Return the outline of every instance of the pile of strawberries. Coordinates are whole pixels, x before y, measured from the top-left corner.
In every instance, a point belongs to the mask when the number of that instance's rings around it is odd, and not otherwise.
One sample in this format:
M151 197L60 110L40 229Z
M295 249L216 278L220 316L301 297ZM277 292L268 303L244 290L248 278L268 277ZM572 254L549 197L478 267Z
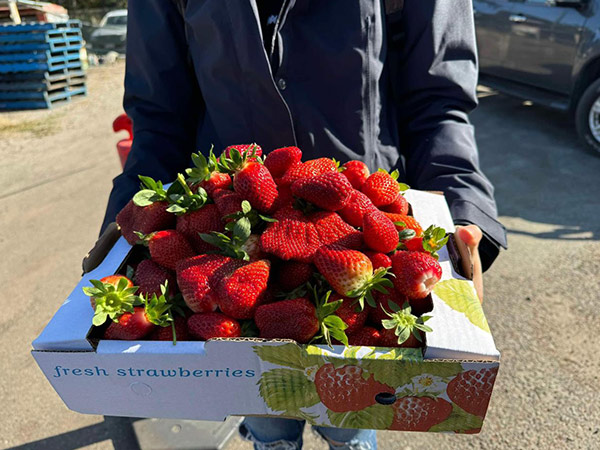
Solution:
M93 324L101 328L103 339L201 340L244 337L292 339L300 343L334 343L348 345L422 347L423 343L430 306L429 293L442 275L436 252L448 241L444 229L433 227L424 230L410 214L411 207L403 194L409 187L397 181L397 174L380 170L371 174L363 162L355 160L342 164L326 157L302 162L302 151L295 146L276 149L264 157L258 144L229 146L220 156L193 154L193 166L167 188L150 178L141 176L142 188L116 217L123 236L131 244L147 245L145 258L126 272L94 281L85 290L95 309Z

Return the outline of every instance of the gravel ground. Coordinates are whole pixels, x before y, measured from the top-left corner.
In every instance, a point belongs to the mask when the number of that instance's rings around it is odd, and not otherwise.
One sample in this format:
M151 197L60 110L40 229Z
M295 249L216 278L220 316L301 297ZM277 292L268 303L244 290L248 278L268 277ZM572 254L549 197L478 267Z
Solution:
M486 275L485 310L503 360L482 434L465 436L385 432L379 433L379 449L535 449L539 448L600 449L600 357L598 353L600 270L600 158L587 152L578 144L571 121L564 115L486 91L482 91L480 108L473 114L483 167L496 186L500 213L509 233L510 251L504 252ZM54 110L0 114L0 176L6 188L0 195L0 279L4 309L0 321L0 370L5 374L0 381L0 396L5 407L0 410L0 444L5 448L33 449L44 448L137 449L129 421L78 414L67 410L38 369L29 352L32 342L80 276L80 260L95 240L113 178L120 170L115 148L118 137L112 133L111 122L121 111L123 63L111 66L92 69L89 74L89 96ZM326 446L306 431L305 449L322 449ZM235 437L226 450L247 450L252 447Z

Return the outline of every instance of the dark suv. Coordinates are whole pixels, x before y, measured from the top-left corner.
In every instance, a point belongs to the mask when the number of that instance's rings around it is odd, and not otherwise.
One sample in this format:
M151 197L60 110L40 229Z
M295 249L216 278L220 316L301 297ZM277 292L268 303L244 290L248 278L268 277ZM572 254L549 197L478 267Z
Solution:
M593 151L600 152L600 0L473 0L474 11L479 52L480 74L481 83L508 94L531 100L537 103L571 112L574 116L578 134Z

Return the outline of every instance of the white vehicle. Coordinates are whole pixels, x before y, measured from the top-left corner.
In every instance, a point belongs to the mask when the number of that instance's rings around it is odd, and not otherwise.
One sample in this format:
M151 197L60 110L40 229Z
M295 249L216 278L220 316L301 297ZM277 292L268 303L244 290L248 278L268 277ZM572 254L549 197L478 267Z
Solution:
M124 54L126 49L127 15L127 10L121 9L108 12L102 19L97 29L92 32L88 46L91 51L97 54L104 54L110 52L115 52Z

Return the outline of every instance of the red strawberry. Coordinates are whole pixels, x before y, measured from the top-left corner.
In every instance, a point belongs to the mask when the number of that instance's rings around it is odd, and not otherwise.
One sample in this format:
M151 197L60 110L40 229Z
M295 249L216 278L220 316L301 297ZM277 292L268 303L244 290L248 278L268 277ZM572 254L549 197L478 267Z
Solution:
M369 197L375 206L379 207L392 204L396 199L400 192L400 187L398 183L391 175L386 172L379 171L370 175L361 187L362 192Z
M403 241L404 248L407 250L412 251L423 251L423 237L421 236L416 236L414 237Z
M177 341L185 341L190 340L190 337L188 331L186 318L181 316L176 316L174 320L175 333L175 337ZM148 338L148 340L169 341L173 341L173 331L171 326L167 326L163 327L161 326L155 328Z
M237 193L233 191L221 189L218 189L213 192L213 199L222 218L229 215L234 214L242 210L241 208L241 204L244 199Z
M368 251L363 252L368 256L371 261L373 265L374 270L381 268L391 268L392 264L391 258L386 254L378 252Z
M385 216L382 212L374 210L366 213L363 218L363 235L366 245L372 250L383 253L389 253L397 248L399 241L399 235L393 222Z
M380 334L380 340L379 342L382 347L390 347L413 348L419 348L423 346L422 340L420 341L412 334L402 343L398 344L398 337L395 333L395 329L383 329Z
M376 308L370 307L369 310L369 321L378 327L382 327L382 321L390 318L385 311L389 312L393 312L393 305L390 304L391 301L397 307L400 307L406 303L408 299L405 295L399 294L394 288L388 288L388 295L380 292L375 292L374 295L375 302L377 306Z
M354 190L346 206L340 210L338 212L343 219L349 224L355 227L362 227L363 223L363 218L365 213L376 209L369 198L360 191Z
M163 230L146 236L140 235L140 237L148 246L152 260L164 267L171 270L175 270L178 261L194 256L195 252L187 240L184 235L175 230Z
M253 152L255 157L261 157L263 153L261 148L258 144L252 143L254 144L241 144L233 145L226 147L224 151L222 156L225 156L225 158L231 158L231 151L235 149L243 156L247 155L249 156Z
M111 322L107 329L105 331L103 337L105 339L116 340L137 340L143 338L153 331L155 325L148 320L144 308L139 306L134 308L134 313L126 312L119 317L117 322Z
M310 178L298 179L291 184L291 191L295 196L306 200L322 209L330 211L336 211L341 209L348 204L353 190L352 186L346 178L338 172L327 172Z
M149 259L140 262L136 268L134 278L135 282L139 287L138 294L150 297L155 293L157 297L161 295L161 290L160 286L168 283L169 292L173 293L176 285L175 282L175 277L168 271Z
M306 298L295 298L297 299L285 300L259 306L254 317L256 324L260 331L260 337L268 339L280 338L281 339L292 339L299 343L306 343L319 331L319 321L317 317L315 306Z
M442 273L441 267L436 259L427 253L408 251L400 251L392 256L392 271L394 274L393 282L396 290L412 299L421 299L426 297L430 293L437 282L441 279Z
M378 393L394 393L394 389L387 385L377 382L372 375L365 379L362 368L355 366L344 366L337 369L333 364L328 363L322 366L317 372L315 376L315 386L318 394L322 402L329 410L340 413L351 411L359 411L376 404L375 398Z
M294 202L294 198L289 185L278 185L279 195L272 208L273 213L274 213L288 206L292 206Z
M139 232L143 234L148 234L157 231L172 228L175 222L175 216L167 211L168 203L163 201L152 203L143 207L136 206L132 199L119 213L116 218L117 223L121 229L122 236L132 245L136 244L139 240L138 236L134 232Z
M280 179L278 185L281 186L287 186L291 185L295 181L304 178L308 178L313 177L317 175L317 168L314 167L301 162L299 162L292 165Z
M285 147L274 150L267 154L264 163L271 173L274 178L281 178L285 173L293 164L298 163L302 157L302 151L297 147L291 146L293 147Z
M459 374L448 383L446 392L451 401L464 410L469 413L484 418L491 396L493 387L498 371L498 366L491 368L484 368L477 370L469 370Z
M213 254L202 255L187 259L179 262L177 266L177 282L182 295L188 307L193 311L198 313L214 311L217 307L217 296L215 288L218 282L223 276L228 275L236 268L240 266L243 262L225 256Z
M322 245L332 244L336 244L353 249L361 249L363 241L362 233L346 223L338 214L334 212L321 211L308 215L309 220L315 225L321 241ZM394 232L397 234L394 228Z
M260 241L260 246L263 251L274 255L284 260L294 260L307 263L312 262L316 251L321 245L320 239L316 227L302 213L289 206L277 212L273 217L279 221L269 224L261 236Z
M363 327L367 319L369 312L366 308L361 311L358 302L354 299L341 296L337 294L334 294L331 301L333 302L342 299L343 301L341 306L336 310L334 314L341 318L347 326L345 330L346 334L351 334Z
M353 160L344 164L342 174L346 176L346 177L355 189L360 189L364 182L368 178L370 174L369 170L367 166L364 162L357 160Z
M264 213L268 212L272 207L278 196L277 186L268 169L263 164L256 162L248 161L239 169L235 173L233 181L234 190L243 198L250 202L252 208Z
M276 273L275 280L283 292L289 292L309 281L316 269L310 264L296 261L282 262L277 269Z
M410 237L409 234L406 239L401 236L401 244L399 248L414 251L426 252L429 253L437 259L438 258L437 251L444 247L448 241L448 237L445 230L442 228L431 225L419 236Z
M305 165L312 167L316 172L316 176L327 172L339 172L339 163L332 159L328 158L319 158L317 159L309 160L305 162Z
M270 262L267 260L261 260L248 263L238 268L219 282L216 289L218 296L217 302L221 311L226 314L237 319L249 319L253 317L254 313L260 302L262 295L266 292L270 269Z
M220 189L229 189L233 183L229 174L215 171L208 176L208 179L204 180L199 183L192 186L192 191L195 192L197 191L198 187L202 187L207 193L209 197L213 196L215 190Z
M353 332L352 334L348 334L348 340L350 345L355 346L367 346L374 347L381 346L380 343L381 336L379 331L373 327L365 326Z
M384 215L388 217L396 226L397 230L400 231L407 229L411 229L415 232L417 236L420 236L423 232L422 228L415 218L411 216L399 214L391 213L385 213L384 211Z
M84 288L84 293L90 297L90 302L93 309L96 309L96 299L100 298L102 303L108 302L109 304L120 303L133 304L135 290L131 290L134 287L132 281L123 275L110 275L100 279L99 282L103 285L103 289L100 290L92 288ZM120 286L119 285L119 281L124 280ZM92 281L92 284L96 285L96 283Z
M220 232L224 231L224 226L221 220L221 215L218 208L215 204L206 204L198 210L188 212L177 217L176 230L186 237L197 253L205 253L216 248L201 239L199 233L209 233L213 231Z
M216 312L209 312L191 315L188 319L187 324L188 330L191 335L201 340L207 340L215 338L233 338L241 336L241 328L238 321L223 314Z
M381 207L382 211L390 213L400 214L407 215L409 211L409 204L403 194L399 194L394 202L388 205Z
M336 292L342 296L358 298L360 303L363 307L365 298L370 299L369 304L372 300L371 290L375 285L388 286L392 286L391 282L384 278L385 271L380 271L374 274L372 264L368 257L359 251L347 249L343 247L334 245L328 245L320 247L314 258L314 262L320 272Z
M392 406L394 413L394 419L390 428L394 430L409 431L427 431L432 427L442 422L448 418L452 411L452 404L441 398L419 397L409 396L397 399Z

